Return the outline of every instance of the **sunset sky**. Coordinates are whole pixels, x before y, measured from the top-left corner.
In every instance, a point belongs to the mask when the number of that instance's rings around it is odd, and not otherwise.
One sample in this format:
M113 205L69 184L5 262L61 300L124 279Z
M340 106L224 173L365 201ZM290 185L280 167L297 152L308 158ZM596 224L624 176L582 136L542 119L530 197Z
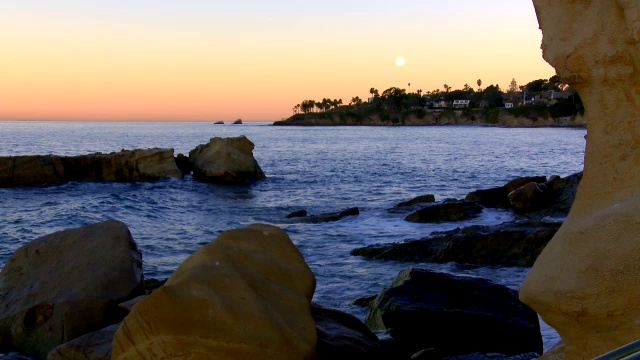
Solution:
M366 99L372 86L382 91L392 86L426 91L443 88L445 83L456 89L467 83L475 87L476 79L481 78L484 86L497 83L505 89L513 77L522 85L532 80L551 77L555 71L541 59L541 35L531 0L467 0L445 1L413 0L327 0L323 1L265 0L114 0L106 1L68 0L0 0L0 120L235 120L279 120L290 115L292 107L304 99L341 98L347 104L353 95ZM400 68L394 64L397 56L406 58L406 65Z

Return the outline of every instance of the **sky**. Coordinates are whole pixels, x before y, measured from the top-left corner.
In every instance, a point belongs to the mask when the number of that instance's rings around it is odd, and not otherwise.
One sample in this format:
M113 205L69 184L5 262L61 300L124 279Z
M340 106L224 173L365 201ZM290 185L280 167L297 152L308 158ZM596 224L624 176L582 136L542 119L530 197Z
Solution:
M456 90L481 78L484 87L495 83L506 89L513 78L521 85L536 79L551 77L556 72L541 58L541 35L531 0L466 0L444 1L422 0L326 0L321 2L292 0L80 0L0 0L0 120L178 120L201 121L228 120L278 120L291 116L293 106L306 99L320 100L324 98L342 99L345 104L354 96L367 99L371 86L381 91L394 86L412 91L442 89L445 83ZM407 61L403 67L396 66L395 59L401 55Z

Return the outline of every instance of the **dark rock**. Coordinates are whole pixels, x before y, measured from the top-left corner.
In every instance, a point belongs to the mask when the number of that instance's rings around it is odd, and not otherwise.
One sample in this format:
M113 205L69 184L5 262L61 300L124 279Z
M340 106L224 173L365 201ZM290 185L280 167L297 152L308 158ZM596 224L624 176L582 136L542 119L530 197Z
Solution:
M470 219L478 216L482 211L482 207L472 202L460 201L456 202L451 202L434 204L423 208L408 215L405 220L410 222L427 223L461 221Z
M538 353L530 352L511 356L503 354L494 353L484 354L478 353L456 356L448 356L441 359L443 360L530 360L539 358L540 355Z
M359 209L356 207L350 208L341 211L329 213L325 213L317 215L308 216L300 218L296 218L297 221L304 223L319 223L332 222L340 220L348 216L354 216L359 214Z
M466 201L471 201L476 202L485 207L494 208L509 208L510 206L508 194L518 188L530 182L543 183L547 181L547 178L543 176L538 176L534 177L521 177L512 180L500 187L493 188L473 191L468 194L465 198Z
M361 297L353 301L352 304L361 307L368 307L371 301L373 301L377 295L371 295L369 296Z
M442 359L442 355L432 348L428 349L424 349L416 353L411 356L411 360L440 360Z
M461 355L473 353L501 353L509 355L533 352L542 353L542 341L537 314L527 306L518 300L518 292L483 278L442 273L419 268L402 270L389 287L379 294L371 304L366 316L366 323L372 330L391 329L391 335L402 347L415 353L423 349L434 349L444 355Z
M431 203L435 202L435 196L431 194L426 194L428 195L424 195L416 197L408 201L402 202L396 205L395 208L402 207L412 206L413 205L425 203Z
M112 343L115 333L121 324L114 324L98 331L89 333L74 339L55 348L47 355L47 360L110 360L112 351Z
M191 173L192 171L192 167L188 157L181 153L179 153L175 158L176 165L183 175L187 175Z
M35 156L0 157L0 187L28 186L32 185L58 183L65 182L64 168L62 162L61 157L53 155L39 155Z
M238 119L234 121L233 124L241 124L243 123L241 119Z
M224 124L224 121L218 121L213 124Z
M541 218L546 216L565 217L568 213L574 201L583 173L581 172L562 178L553 175L545 184L538 184L535 191L532 190L533 186L528 184L516 190L509 194L509 198L512 206L517 213L524 214L530 218Z
M352 315L336 310L324 308L316 304L312 304L311 310L311 314L316 323L317 335L318 339L316 347L316 359L320 360L323 359L379 359L380 344L378 338L362 322Z
M410 262L433 262L437 263L456 262L483 265L524 266L532 266L538 256L560 227L561 223L551 223L536 221L523 221L525 222L506 223L495 226L473 226L441 232L434 232L430 237L400 243L380 244L354 249L350 254L375 259Z
M160 280L152 278L148 278L150 279L144 279L143 284L145 290L147 294L151 293L155 290L162 286L166 283L167 279Z
M307 211L303 209L301 210L295 211L287 215L286 218L291 218L306 217L307 215Z

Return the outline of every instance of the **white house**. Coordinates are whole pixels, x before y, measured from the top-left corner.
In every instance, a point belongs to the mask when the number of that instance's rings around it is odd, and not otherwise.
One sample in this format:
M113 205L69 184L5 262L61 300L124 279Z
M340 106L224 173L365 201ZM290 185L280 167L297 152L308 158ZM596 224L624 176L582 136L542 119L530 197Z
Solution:
M513 108L514 106L514 104L512 103L505 103L504 106L505 104L505 108Z
M456 108L465 108L469 107L470 101L471 100L454 100L453 103L453 107Z

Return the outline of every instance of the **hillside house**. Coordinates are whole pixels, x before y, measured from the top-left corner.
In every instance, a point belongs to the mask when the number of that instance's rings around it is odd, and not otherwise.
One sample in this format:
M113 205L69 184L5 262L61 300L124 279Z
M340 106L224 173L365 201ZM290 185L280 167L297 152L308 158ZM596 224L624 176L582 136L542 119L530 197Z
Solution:
M453 108L468 108L470 104L470 100L454 100L453 103Z

